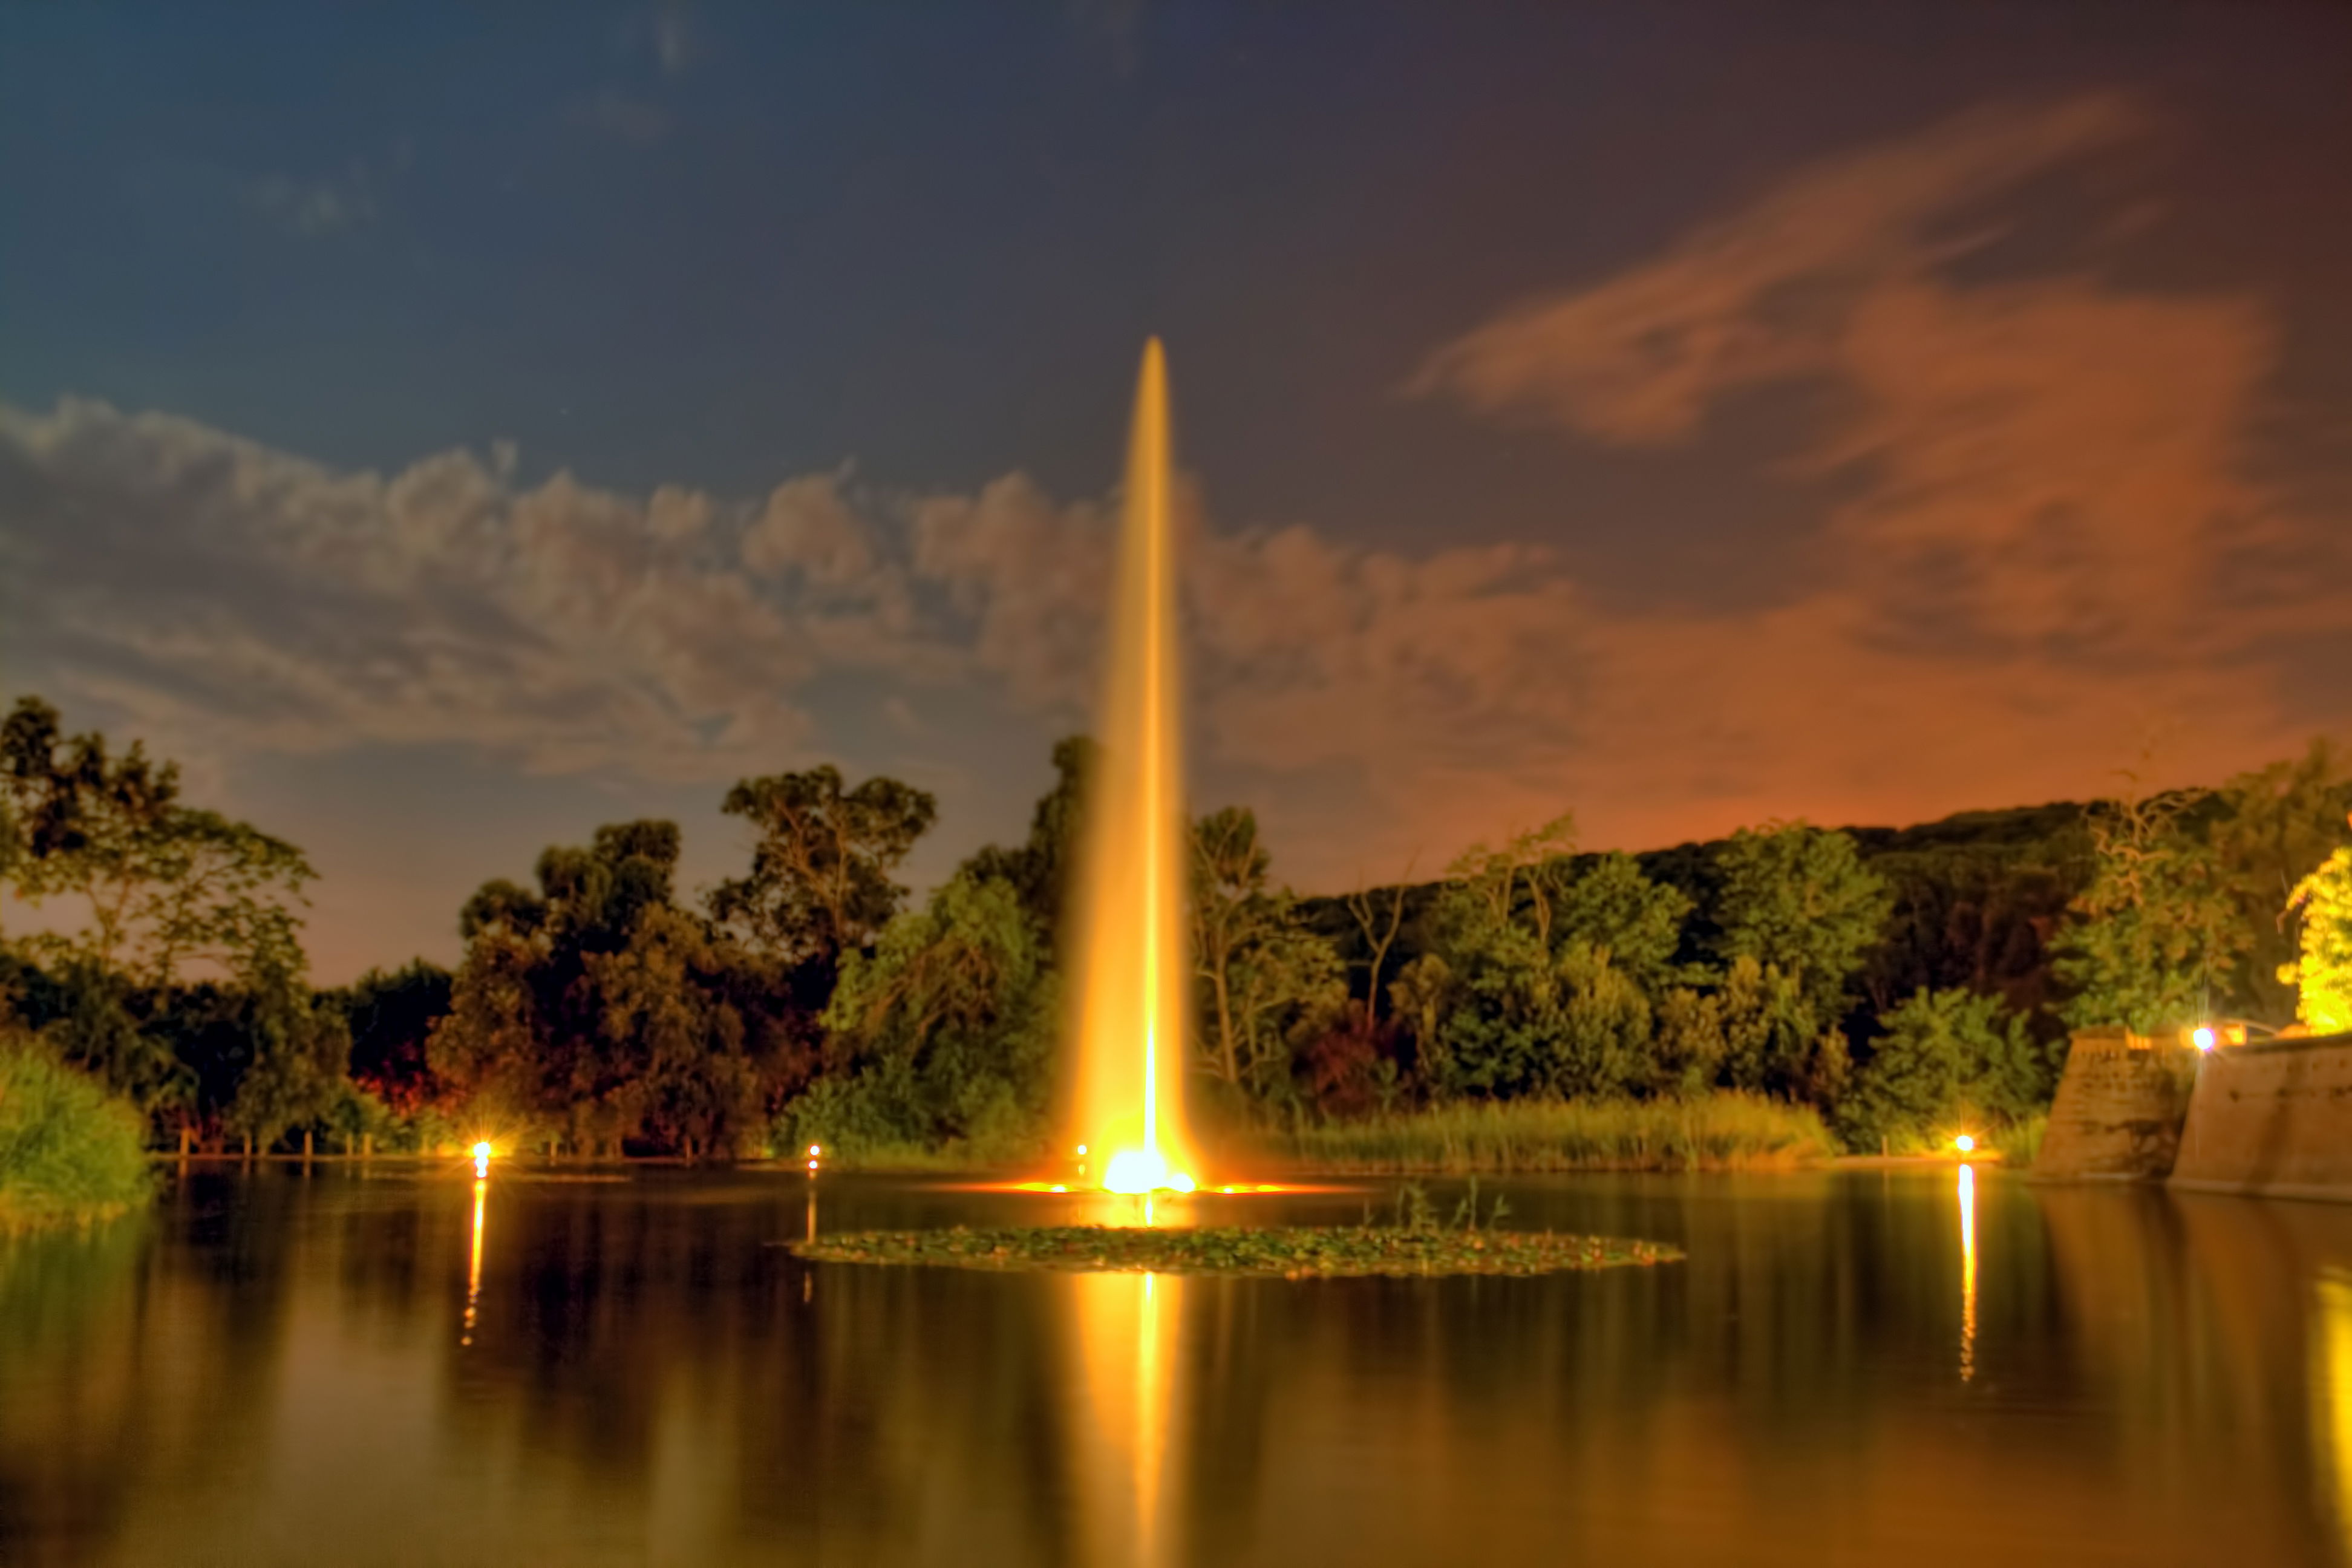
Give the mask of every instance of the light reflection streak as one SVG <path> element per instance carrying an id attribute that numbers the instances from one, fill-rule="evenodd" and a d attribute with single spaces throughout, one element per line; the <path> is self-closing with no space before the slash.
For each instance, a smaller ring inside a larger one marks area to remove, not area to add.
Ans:
<path id="1" fill-rule="evenodd" d="M 478 1176 L 473 1184 L 473 1209 L 467 1290 L 460 1346 L 470 1346 L 478 1315 L 482 1268 L 484 1226 L 488 1180 Z"/>
<path id="2" fill-rule="evenodd" d="M 805 1229 L 806 1241 L 813 1244 L 817 1238 L 817 1187 L 813 1167 L 808 1183 Z M 814 1267 L 803 1263 L 803 1303 L 812 1302 L 814 1273 Z"/>
<path id="3" fill-rule="evenodd" d="M 2347 1561 L 2352 1559 L 2352 1274 L 2333 1267 L 2323 1271 L 2316 1283 L 2317 1310 L 2313 1384 L 2313 1447 L 2324 1468 L 2320 1484 L 2329 1492 Z"/>
<path id="4" fill-rule="evenodd" d="M 1175 1560 L 1176 1547 L 1169 1501 L 1179 1479 L 1171 1475 L 1171 1456 L 1180 1450 L 1175 1379 L 1179 1362 L 1182 1280 L 1171 1275 L 1104 1273 L 1076 1276 L 1083 1418 L 1077 1429 L 1078 1450 L 1074 1457 L 1087 1531 L 1084 1563 L 1153 1568 Z"/>
<path id="5" fill-rule="evenodd" d="M 1977 1262 L 1975 1238 L 1975 1183 L 1972 1166 L 1964 1163 L 1958 1166 L 1957 1189 L 1960 1227 L 1962 1272 L 1962 1320 L 1959 1370 L 1963 1382 L 1973 1380 L 1977 1331 Z"/>

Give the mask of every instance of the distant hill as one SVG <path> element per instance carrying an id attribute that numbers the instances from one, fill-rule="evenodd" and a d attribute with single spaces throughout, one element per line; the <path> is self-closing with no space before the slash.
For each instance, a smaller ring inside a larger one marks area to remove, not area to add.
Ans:
<path id="1" fill-rule="evenodd" d="M 2046 1009 L 2057 997 L 2046 946 L 2071 900 L 2087 885 L 2093 866 L 2083 804 L 2055 803 L 2042 805 L 1965 812 L 1913 826 L 1848 826 L 1866 862 L 1888 879 L 1895 900 L 1885 939 L 1859 980 L 1850 1026 L 1866 1033 L 1875 1014 L 1923 985 L 2000 992 L 2015 1008 L 2037 1015 L 2037 1027 L 2054 1034 L 2058 1026 Z M 1719 889 L 1717 858 L 1727 840 L 1718 839 L 1637 852 L 1633 856 L 1649 879 L 1677 887 L 1694 900 L 1681 954 L 1687 962 L 1710 958 L 1719 929 L 1714 914 Z M 1364 994 L 1367 945 L 1343 896 L 1317 896 L 1300 900 L 1307 923 L 1336 944 L 1349 963 L 1356 994 Z M 1383 984 L 1428 945 L 1423 922 L 1444 882 L 1433 879 L 1404 886 L 1404 923 L 1383 967 Z M 1392 884 L 1369 895 L 1383 912 L 1399 889 Z M 1580 855 L 1580 865 L 1600 856 Z"/>

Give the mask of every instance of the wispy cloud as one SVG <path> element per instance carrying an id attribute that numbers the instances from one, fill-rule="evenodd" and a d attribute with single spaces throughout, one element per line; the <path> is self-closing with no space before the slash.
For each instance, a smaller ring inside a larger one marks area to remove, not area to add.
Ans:
<path id="1" fill-rule="evenodd" d="M 247 210 L 285 233 L 308 239 L 340 235 L 375 223 L 380 213 L 367 166 L 356 163 L 340 176 L 317 179 L 299 179 L 282 174 L 265 174 L 244 179 L 237 187 L 240 199 Z"/>
<path id="2" fill-rule="evenodd" d="M 577 116 L 580 122 L 602 133 L 635 145 L 649 146 L 665 140 L 670 130 L 670 118 L 661 105 L 608 89 L 580 107 Z"/>
<path id="3" fill-rule="evenodd" d="M 1654 844 L 1777 815 L 1878 820 L 2096 790 L 2155 718 L 2174 721 L 2207 775 L 2284 750 L 2310 714 L 2284 700 L 2295 647 L 2352 641 L 2352 605 L 2340 592 L 2347 521 L 2292 510 L 2252 477 L 2242 444 L 2267 387 L 2279 327 L 2255 298 L 2121 286 L 2077 261 L 2041 271 L 1965 268 L 2022 186 L 2140 134 L 2143 116 L 2116 100 L 1966 118 L 1806 171 L 1616 277 L 1502 314 L 1432 355 L 1417 384 L 1476 412 L 1679 459 L 1725 398 L 1790 382 L 1833 388 L 1821 423 L 1757 480 L 1819 488 L 1803 586 L 1763 608 L 1634 615 L 1596 599 L 1551 552 L 1528 544 L 1382 552 L 1307 527 L 1234 532 L 1184 497 L 1197 702 L 1211 790 L 1260 805 L 1294 877 L 1328 885 L 1575 805 L 1599 841 Z M 749 500 L 671 486 L 640 497 L 556 479 L 519 485 L 511 455 L 442 454 L 388 476 L 335 470 L 185 420 L 72 401 L 47 414 L 0 413 L 0 542 L 11 571 L 11 650 L 125 712 L 261 752 L 453 742 L 530 768 L 716 782 L 827 745 L 829 676 L 854 675 L 898 729 L 947 690 L 1033 714 L 1041 731 L 1082 721 L 1093 691 L 1116 498 L 1056 498 L 1017 471 L 962 494 L 896 493 L 847 469 L 795 477 Z"/>

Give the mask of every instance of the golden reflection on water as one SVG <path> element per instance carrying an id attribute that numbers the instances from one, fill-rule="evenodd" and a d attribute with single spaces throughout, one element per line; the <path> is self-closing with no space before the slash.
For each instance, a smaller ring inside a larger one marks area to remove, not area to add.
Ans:
<path id="1" fill-rule="evenodd" d="M 1105 1273 L 1075 1276 L 1081 1405 L 1073 1458 L 1088 1564 L 1155 1567 L 1176 1559 L 1171 1497 L 1181 1479 L 1171 1473 L 1171 1456 L 1181 1451 L 1175 1379 L 1183 1284 L 1180 1277 Z"/>
<path id="2" fill-rule="evenodd" d="M 1959 1373 L 1963 1382 L 1973 1380 L 1977 1331 L 1977 1262 L 1975 1235 L 1975 1183 L 1973 1167 L 1965 1162 L 1958 1166 L 1957 1183 L 1961 1247 L 1962 1278 L 1962 1318 Z"/>
<path id="3" fill-rule="evenodd" d="M 484 1226 L 488 1181 L 478 1175 L 473 1184 L 473 1204 L 467 1293 L 463 1320 L 462 1346 L 470 1346 L 478 1317 L 482 1266 Z"/>
<path id="4" fill-rule="evenodd" d="M 2313 1445 L 2322 1469 L 2320 1484 L 2332 1505 L 2347 1559 L 2352 1559 L 2352 1273 L 2332 1266 L 2322 1270 L 2316 1281 L 2317 1307 L 2315 1327 L 2313 1429 L 2317 1439 Z"/>

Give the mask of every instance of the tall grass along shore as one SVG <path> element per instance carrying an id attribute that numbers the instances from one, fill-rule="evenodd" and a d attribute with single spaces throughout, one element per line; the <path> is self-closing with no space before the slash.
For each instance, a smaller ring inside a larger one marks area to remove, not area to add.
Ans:
<path id="1" fill-rule="evenodd" d="M 1726 1091 L 1689 1100 L 1515 1100 L 1454 1103 L 1411 1113 L 1311 1126 L 1265 1142 L 1264 1152 L 1302 1170 L 1332 1173 L 1435 1173 L 1789 1168 L 1829 1160 L 1836 1142 L 1815 1110 L 1756 1095 Z"/>
<path id="2" fill-rule="evenodd" d="M 148 1200 L 154 1181 L 143 1149 L 142 1121 L 132 1105 L 61 1063 L 42 1041 L 19 1032 L 0 1037 L 0 1233 L 58 1223 L 88 1222 L 110 1217 Z"/>

